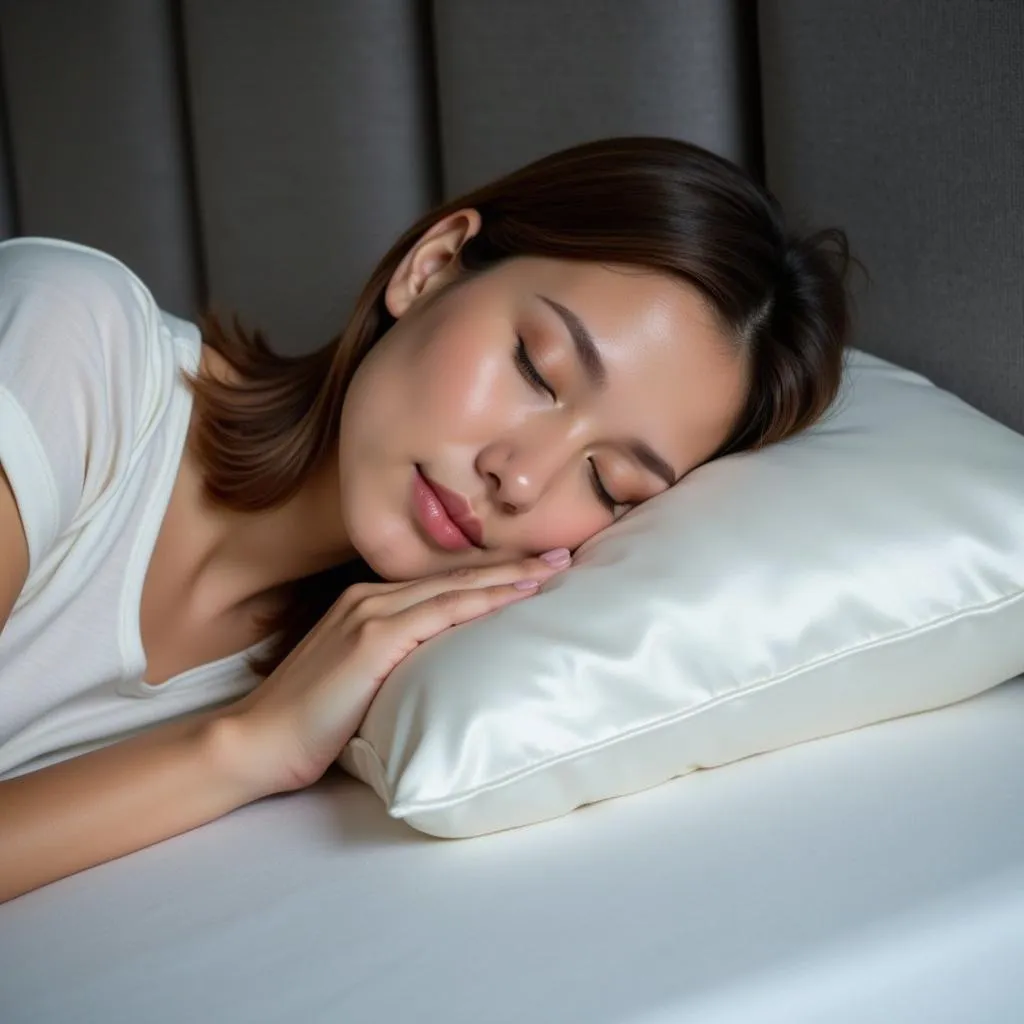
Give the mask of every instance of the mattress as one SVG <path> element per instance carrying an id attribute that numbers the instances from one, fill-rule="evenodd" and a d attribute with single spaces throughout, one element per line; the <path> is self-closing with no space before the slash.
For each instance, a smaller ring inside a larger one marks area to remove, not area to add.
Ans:
<path id="1" fill-rule="evenodd" d="M 637 795 L 589 807 L 549 823 L 464 842 L 430 839 L 387 817 L 376 797 L 357 781 L 338 775 L 303 793 L 261 801 L 204 828 L 0 905 L 0 1021 L 27 1022 L 374 1022 L 660 1024 L 802 1024 L 806 1022 L 1020 1023 L 1024 1012 L 1024 677 L 959 705 L 701 772 Z"/>

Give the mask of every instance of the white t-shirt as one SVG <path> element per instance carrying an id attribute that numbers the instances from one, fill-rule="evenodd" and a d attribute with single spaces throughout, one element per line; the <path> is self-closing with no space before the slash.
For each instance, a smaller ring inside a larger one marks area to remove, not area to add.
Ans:
<path id="1" fill-rule="evenodd" d="M 9 477 L 26 532 L 30 559 L 28 580 L 0 637 L 0 778 L 13 776 L 112 742 L 153 724 L 240 696 L 256 683 L 243 652 L 184 673 L 154 687 L 144 682 L 145 658 L 140 631 L 140 605 L 143 582 L 183 451 L 193 400 L 178 371 L 197 369 L 201 337 L 197 327 L 160 311 L 146 287 L 120 262 L 94 250 L 68 243 L 37 239 L 18 239 L 0 244 L 0 463 Z"/>

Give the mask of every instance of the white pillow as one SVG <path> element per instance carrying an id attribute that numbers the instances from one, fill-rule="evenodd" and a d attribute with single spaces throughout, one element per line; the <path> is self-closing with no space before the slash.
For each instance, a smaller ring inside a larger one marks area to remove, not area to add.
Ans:
<path id="1" fill-rule="evenodd" d="M 799 438 L 758 452 L 729 457 L 704 466 L 667 493 L 638 508 L 580 548 L 571 567 L 531 598 L 443 634 L 417 650 L 389 677 L 341 759 L 344 766 L 376 789 L 393 815 L 434 836 L 470 836 L 559 816 L 580 805 L 640 790 L 694 770 L 960 700 L 1024 672 L 1024 439 L 917 375 L 853 350 L 841 398 L 825 421 Z"/>

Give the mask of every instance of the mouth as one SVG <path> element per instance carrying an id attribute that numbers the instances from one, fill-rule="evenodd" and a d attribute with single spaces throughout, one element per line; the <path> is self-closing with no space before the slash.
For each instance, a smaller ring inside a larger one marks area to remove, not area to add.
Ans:
<path id="1" fill-rule="evenodd" d="M 416 464 L 413 485 L 413 504 L 417 519 L 428 536 L 445 550 L 455 551 L 473 547 L 482 547 L 482 527 L 479 521 L 472 513 L 469 501 L 459 493 L 452 491 L 429 479 L 423 472 L 420 466 Z"/>

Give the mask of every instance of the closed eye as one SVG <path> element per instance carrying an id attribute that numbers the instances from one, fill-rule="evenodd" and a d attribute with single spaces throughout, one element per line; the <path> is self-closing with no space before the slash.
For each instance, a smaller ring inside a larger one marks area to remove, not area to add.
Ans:
<path id="1" fill-rule="evenodd" d="M 629 508 L 629 503 L 617 501 L 607 490 L 603 484 L 594 459 L 588 459 L 591 481 L 597 498 L 606 509 L 613 514 L 620 508 Z"/>
<path id="2" fill-rule="evenodd" d="M 530 357 L 522 337 L 517 334 L 517 343 L 514 354 L 514 361 L 519 372 L 534 390 L 546 394 L 556 400 L 556 393 L 537 369 Z M 617 510 L 630 507 L 630 503 L 617 501 L 605 488 L 594 460 L 588 459 L 592 486 L 599 502 L 613 515 Z"/>
<path id="3" fill-rule="evenodd" d="M 537 391 L 548 394 L 552 399 L 556 398 L 555 392 L 536 368 L 529 356 L 522 337 L 517 334 L 517 345 L 515 350 L 514 359 L 517 368 L 526 381 Z"/>

